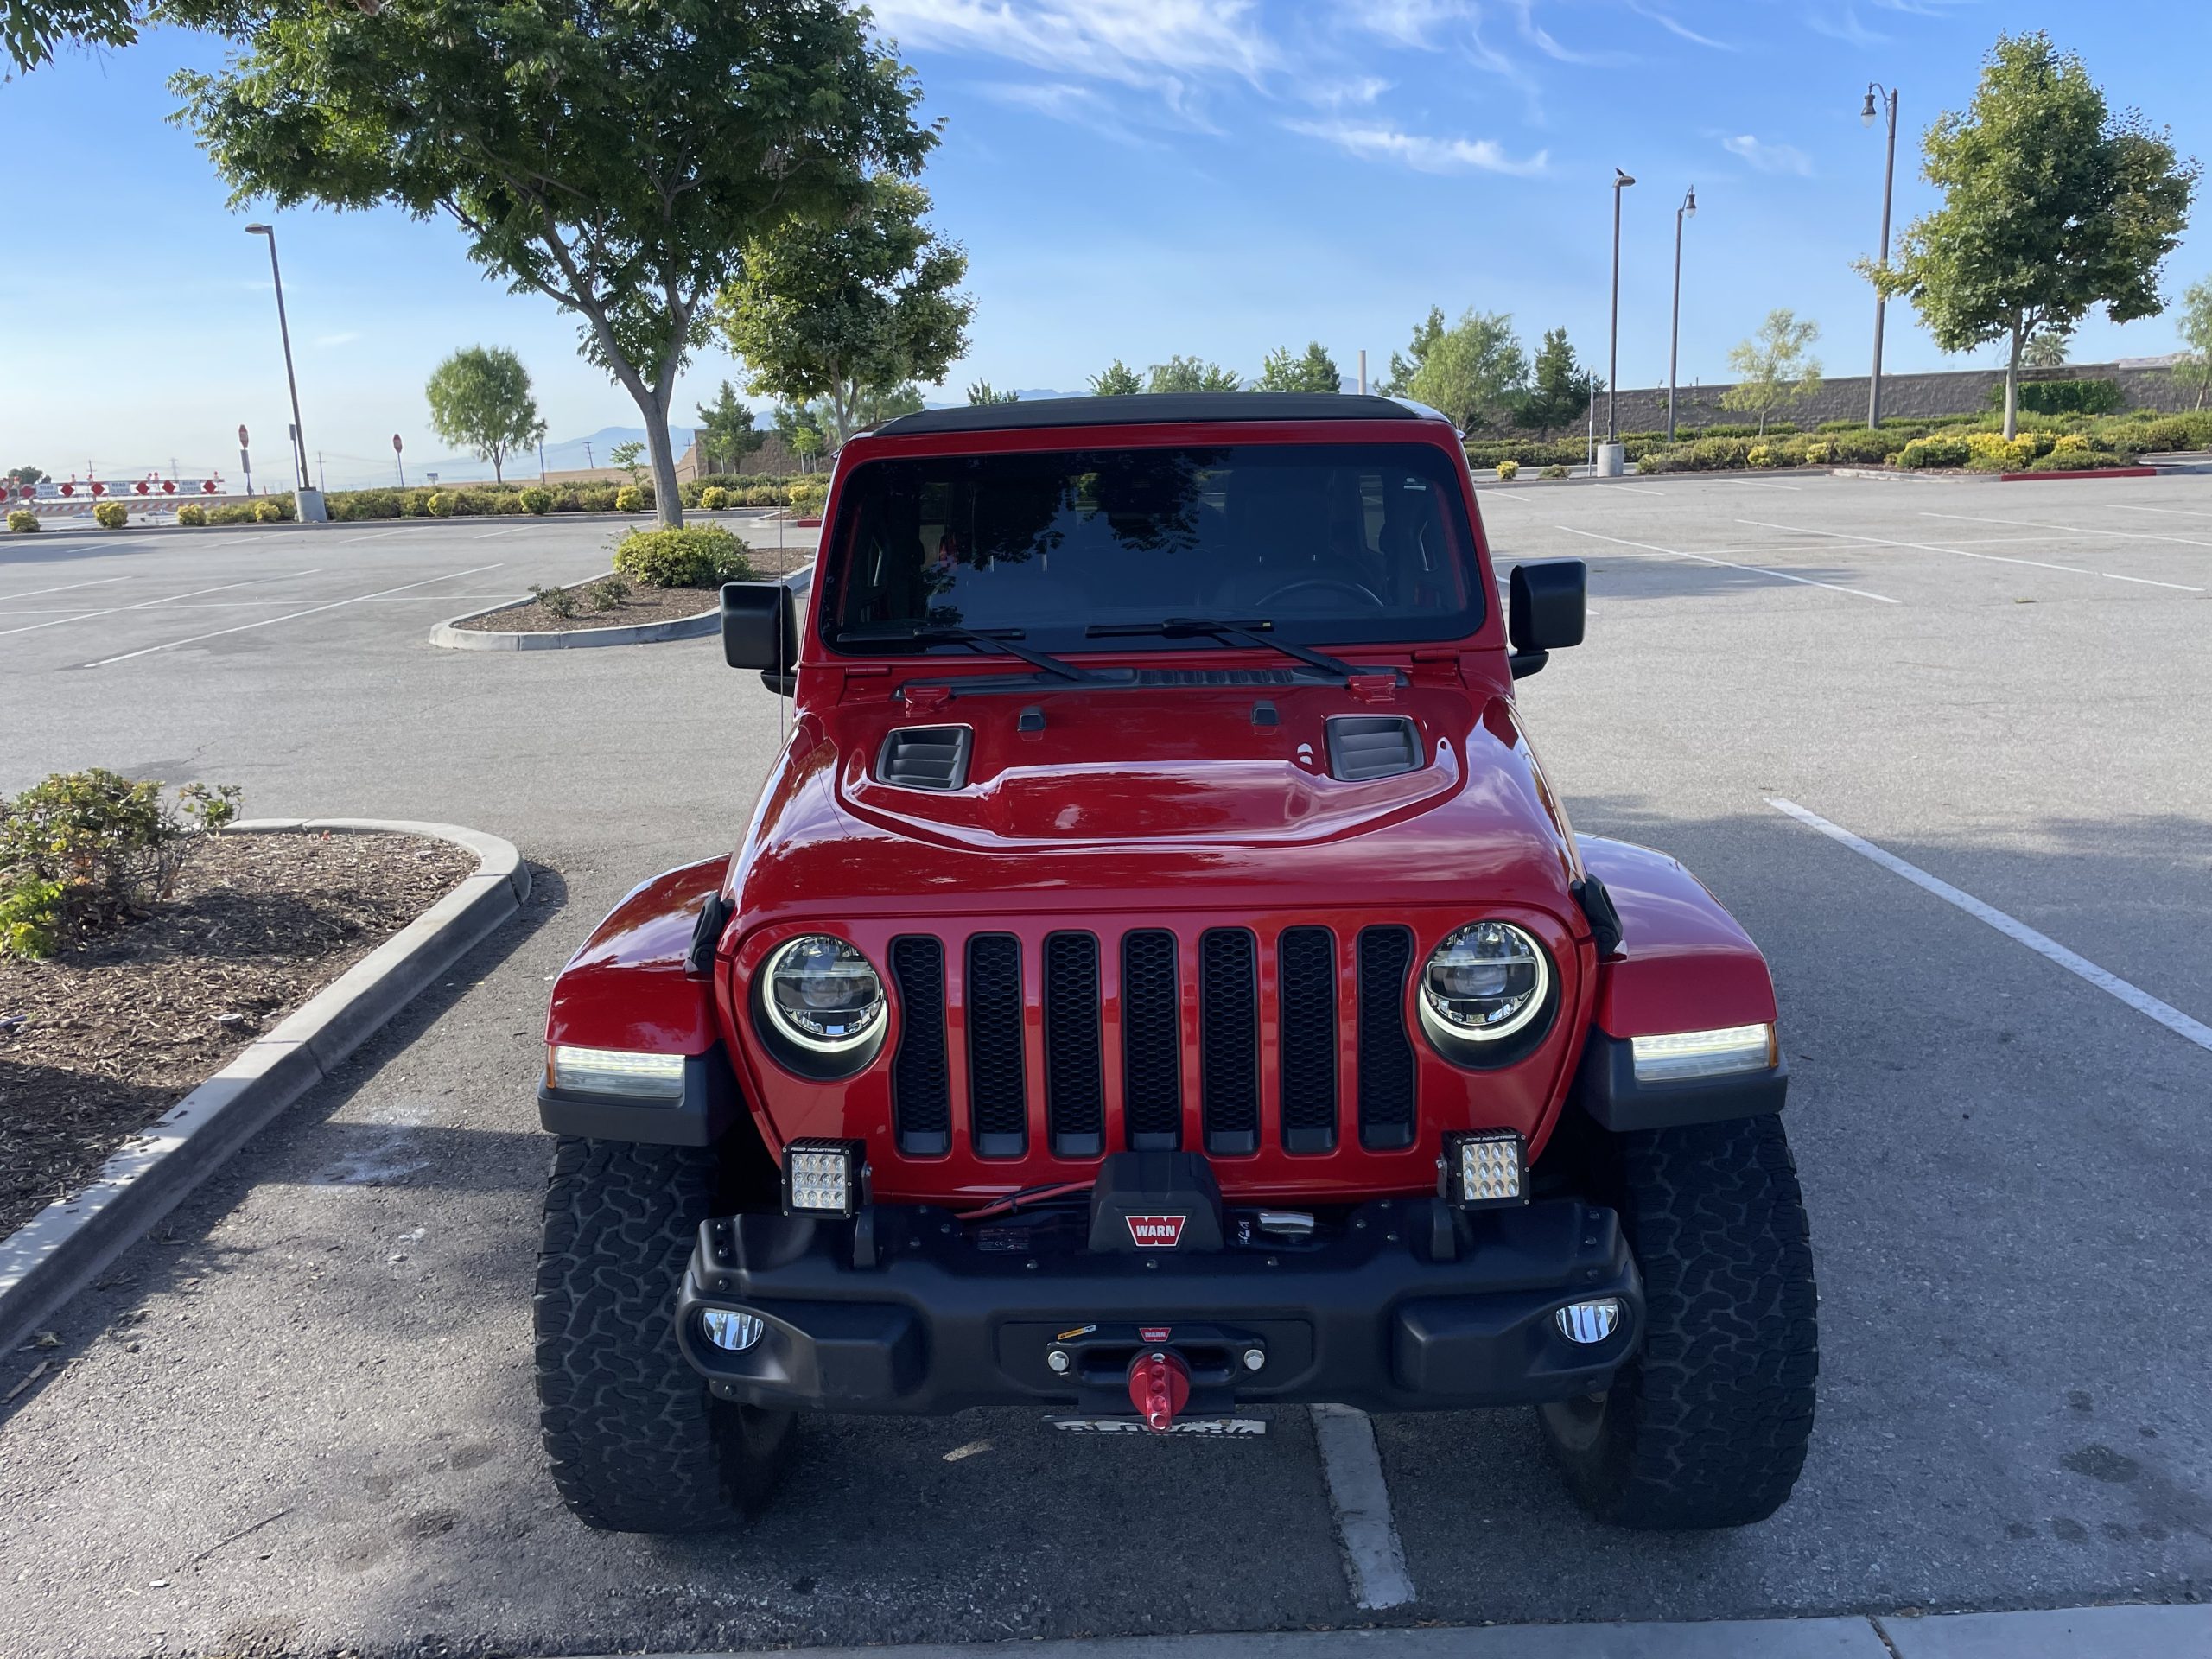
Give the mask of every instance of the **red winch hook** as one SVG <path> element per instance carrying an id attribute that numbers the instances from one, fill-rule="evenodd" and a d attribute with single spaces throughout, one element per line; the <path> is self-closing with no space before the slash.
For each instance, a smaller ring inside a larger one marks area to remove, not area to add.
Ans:
<path id="1" fill-rule="evenodd" d="M 1128 1379 L 1128 1392 L 1135 1411 L 1154 1432 L 1166 1433 L 1189 1401 L 1191 1373 L 1182 1357 L 1171 1351 L 1154 1350 L 1140 1353 L 1130 1365 Z"/>

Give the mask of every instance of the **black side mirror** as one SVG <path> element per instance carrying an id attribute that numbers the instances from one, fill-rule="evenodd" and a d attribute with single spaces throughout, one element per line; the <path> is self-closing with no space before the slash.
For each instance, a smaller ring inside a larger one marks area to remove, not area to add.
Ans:
<path id="1" fill-rule="evenodd" d="M 1509 634 L 1513 648 L 1510 661 L 1512 676 L 1516 679 L 1535 673 L 1545 665 L 1550 651 L 1579 645 L 1584 639 L 1587 578 L 1587 565 L 1581 560 L 1564 559 L 1517 564 L 1510 574 L 1509 600 Z"/>
<path id="2" fill-rule="evenodd" d="M 764 684 L 786 696 L 792 693 L 798 647 L 798 597 L 791 586 L 780 582 L 737 582 L 725 584 L 721 590 L 721 623 L 726 664 L 735 668 L 760 670 Z"/>

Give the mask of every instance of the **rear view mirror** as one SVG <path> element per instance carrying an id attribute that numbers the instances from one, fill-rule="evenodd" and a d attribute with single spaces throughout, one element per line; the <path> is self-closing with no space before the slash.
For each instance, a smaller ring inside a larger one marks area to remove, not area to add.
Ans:
<path id="1" fill-rule="evenodd" d="M 1581 560 L 1566 559 L 1517 564 L 1510 574 L 1509 597 L 1509 634 L 1513 648 L 1510 661 L 1513 678 L 1525 677 L 1545 666 L 1550 651 L 1579 645 L 1584 639 L 1587 577 L 1586 564 Z"/>
<path id="2" fill-rule="evenodd" d="M 721 623 L 726 664 L 735 668 L 760 670 L 764 684 L 785 696 L 791 695 L 798 648 L 798 596 L 790 586 L 781 582 L 737 582 L 725 584 L 721 590 Z"/>

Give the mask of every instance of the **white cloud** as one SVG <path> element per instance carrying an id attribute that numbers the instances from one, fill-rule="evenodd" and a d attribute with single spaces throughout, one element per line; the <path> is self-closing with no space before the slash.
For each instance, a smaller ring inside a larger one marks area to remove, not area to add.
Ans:
<path id="1" fill-rule="evenodd" d="M 1855 6 L 1848 0 L 1816 0 L 1804 12 L 1804 22 L 1813 31 L 1854 46 L 1867 47 L 1888 43 L 1890 37 L 1871 29 L 1859 21 Z"/>
<path id="2" fill-rule="evenodd" d="M 1260 32 L 1253 0 L 1034 0 L 1020 6 L 1000 0 L 874 0 L 870 10 L 885 32 L 906 45 L 988 53 L 1049 70 L 1135 86 L 1156 86 L 1163 72 L 1181 76 L 1226 73 L 1255 82 L 1279 62 L 1274 48 Z"/>
<path id="3" fill-rule="evenodd" d="M 1117 99 L 1110 99 L 1092 88 L 1071 83 L 1057 82 L 996 82 L 976 84 L 975 90 L 982 96 L 1002 105 L 1023 108 L 1137 148 L 1162 148 L 1160 141 L 1137 132 L 1124 118 Z"/>
<path id="4" fill-rule="evenodd" d="M 1800 149 L 1783 143 L 1766 143 L 1749 133 L 1721 138 L 1722 147 L 1760 172 L 1812 176 L 1813 168 L 1810 157 Z"/>
<path id="5" fill-rule="evenodd" d="M 1523 39 L 1555 60 L 1572 65 L 1592 67 L 1616 65 L 1634 60 L 1626 54 L 1612 53 L 1592 54 L 1577 51 L 1566 47 L 1535 21 L 1534 0 L 1509 0 L 1518 14 L 1518 30 Z"/>
<path id="6" fill-rule="evenodd" d="M 351 343 L 362 337 L 357 330 L 315 336 L 313 342 L 317 347 L 334 347 Z"/>
<path id="7" fill-rule="evenodd" d="M 1317 81 L 1300 87 L 1300 96 L 1310 104 L 1326 108 L 1372 105 L 1393 83 L 1381 77 L 1357 75 Z"/>
<path id="8" fill-rule="evenodd" d="M 1709 48 L 1732 52 L 1738 49 L 1732 43 L 1707 36 L 1692 29 L 1665 12 L 1643 3 L 1638 0 L 1625 0 L 1630 10 L 1682 39 Z"/>
<path id="9" fill-rule="evenodd" d="M 1468 16 L 1470 8 L 1460 0 L 1347 0 L 1341 9 L 1345 22 L 1398 44 L 1420 49 L 1435 50 L 1441 44 L 1437 36 L 1446 24 Z"/>
<path id="10" fill-rule="evenodd" d="M 1442 173 L 1475 170 L 1522 176 L 1541 174 L 1548 168 L 1548 151 L 1516 160 L 1492 141 L 1411 134 L 1382 124 L 1362 124 L 1340 120 L 1325 122 L 1288 122 L 1289 130 L 1330 143 L 1362 159 L 1395 162 L 1421 172 Z"/>

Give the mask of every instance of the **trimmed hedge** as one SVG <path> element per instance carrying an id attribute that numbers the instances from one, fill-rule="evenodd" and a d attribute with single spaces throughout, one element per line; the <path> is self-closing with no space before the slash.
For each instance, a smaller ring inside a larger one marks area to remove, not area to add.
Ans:
<path id="1" fill-rule="evenodd" d="M 751 580 L 754 574 L 739 539 L 719 524 L 632 531 L 617 544 L 612 560 L 614 570 L 622 576 L 652 588 L 714 588 L 726 582 Z"/>
<path id="2" fill-rule="evenodd" d="M 128 508 L 121 500 L 102 500 L 95 504 L 93 513 L 95 524 L 100 528 L 109 530 L 122 529 L 128 524 Z"/>

